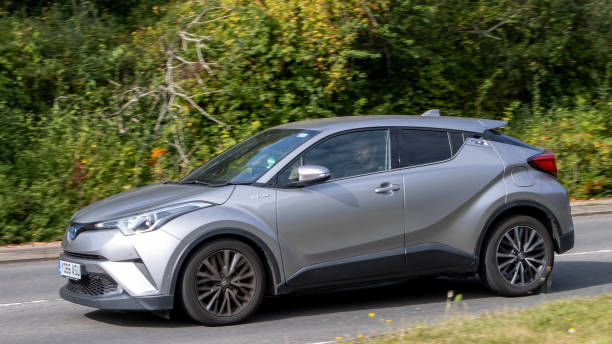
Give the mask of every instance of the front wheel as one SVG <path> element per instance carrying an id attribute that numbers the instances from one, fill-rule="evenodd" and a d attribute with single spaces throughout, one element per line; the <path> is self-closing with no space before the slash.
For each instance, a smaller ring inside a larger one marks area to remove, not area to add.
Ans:
<path id="1" fill-rule="evenodd" d="M 528 294 L 545 282 L 552 269 L 554 261 L 554 249 L 553 242 L 549 233 L 542 223 L 532 217 L 523 215 L 509 217 L 498 224 L 493 230 L 486 243 L 484 258 L 484 264 L 480 271 L 481 277 L 490 289 L 502 295 L 517 296 Z"/>
<path id="2" fill-rule="evenodd" d="M 190 258 L 185 268 L 181 282 L 181 299 L 182 305 L 187 314 L 195 321 L 210 326 L 228 325 L 241 322 L 254 313 L 263 299 L 265 287 L 264 271 L 261 261 L 253 249 L 245 243 L 233 240 L 218 240 L 205 245 Z"/>

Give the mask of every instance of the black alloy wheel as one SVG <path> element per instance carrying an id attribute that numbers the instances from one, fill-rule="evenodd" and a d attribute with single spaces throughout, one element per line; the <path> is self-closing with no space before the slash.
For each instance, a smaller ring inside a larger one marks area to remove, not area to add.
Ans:
<path id="1" fill-rule="evenodd" d="M 552 271 L 554 260 L 554 245 L 550 234 L 544 225 L 533 217 L 522 215 L 516 215 L 507 218 L 495 225 L 485 244 L 485 249 L 480 272 L 481 278 L 489 288 L 502 295 L 515 296 L 525 295 L 532 292 L 545 282 Z"/>
<path id="2" fill-rule="evenodd" d="M 218 240 L 205 245 L 189 259 L 181 283 L 181 293 L 182 305 L 188 315 L 197 322 L 210 326 L 227 325 L 241 322 L 254 313 L 264 297 L 265 283 L 263 266 L 259 258 L 252 248 L 243 242 L 232 240 Z"/>

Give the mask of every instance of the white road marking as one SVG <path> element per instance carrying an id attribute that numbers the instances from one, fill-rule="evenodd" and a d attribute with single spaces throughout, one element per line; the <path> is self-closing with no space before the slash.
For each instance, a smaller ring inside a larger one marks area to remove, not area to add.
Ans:
<path id="1" fill-rule="evenodd" d="M 612 249 L 603 249 L 605 250 L 589 251 L 582 252 L 570 253 L 563 254 L 556 256 L 559 257 L 563 257 L 577 255 L 593 254 L 604 253 L 612 253 Z"/>
<path id="2" fill-rule="evenodd" d="M 20 305 L 29 304 L 44 303 L 46 302 L 59 301 L 63 299 L 57 298 L 55 299 L 51 299 L 37 300 L 20 302 L 12 303 L 0 304 L 0 307 L 4 307 Z"/>
<path id="3" fill-rule="evenodd" d="M 5 307 L 21 305 L 29 304 L 33 304 L 57 301 L 61 301 L 63 299 L 57 298 L 53 299 L 49 299 L 37 300 L 20 302 L 1 304 L 0 303 L 0 307 Z M 612 249 L 604 249 L 602 250 L 590 251 L 570 253 L 562 254 L 556 257 L 559 258 L 577 255 L 595 254 L 604 253 L 612 253 Z M 337 341 L 325 341 L 321 342 L 307 343 L 309 344 L 327 344 L 334 343 Z"/>

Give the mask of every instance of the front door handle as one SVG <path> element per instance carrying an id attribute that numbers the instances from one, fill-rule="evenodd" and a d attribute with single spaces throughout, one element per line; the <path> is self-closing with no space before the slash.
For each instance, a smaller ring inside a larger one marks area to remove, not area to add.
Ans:
<path id="1" fill-rule="evenodd" d="M 374 192 L 379 193 L 385 193 L 393 191 L 398 191 L 400 188 L 398 184 L 383 183 L 381 186 L 375 189 L 374 188 Z"/>

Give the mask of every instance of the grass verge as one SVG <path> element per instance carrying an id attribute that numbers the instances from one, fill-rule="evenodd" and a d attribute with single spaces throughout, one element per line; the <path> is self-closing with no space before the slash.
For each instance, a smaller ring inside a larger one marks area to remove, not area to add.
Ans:
<path id="1" fill-rule="evenodd" d="M 428 343 L 479 344 L 484 343 L 545 343 L 555 344 L 570 343 L 612 343 L 612 294 L 606 294 L 593 298 L 578 298 L 551 302 L 527 309 L 480 315 L 476 317 L 460 317 L 441 325 L 423 326 L 408 329 L 396 334 L 361 340 L 357 343 L 383 344 Z"/>

